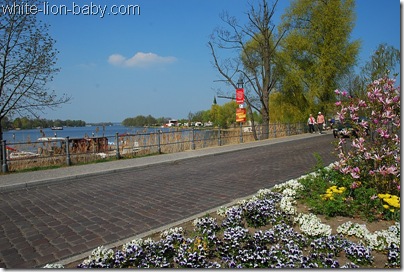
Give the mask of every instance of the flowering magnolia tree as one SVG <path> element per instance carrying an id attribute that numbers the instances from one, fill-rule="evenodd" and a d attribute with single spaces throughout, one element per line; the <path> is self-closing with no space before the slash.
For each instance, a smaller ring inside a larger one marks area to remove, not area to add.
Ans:
<path id="1" fill-rule="evenodd" d="M 400 97 L 400 87 L 394 87 L 395 79 L 390 79 L 386 77 L 375 81 L 368 86 L 367 95 L 365 100 L 348 96 L 347 92 L 336 90 L 335 92 L 341 99 L 335 103 L 338 109 L 337 114 L 341 123 L 350 124 L 356 135 L 352 140 L 352 144 L 350 148 L 346 148 L 347 138 L 341 138 L 338 143 L 337 148 L 339 152 L 339 160 L 335 165 L 336 169 L 345 174 L 350 174 L 355 181 L 351 186 L 351 189 L 361 185 L 370 188 L 374 188 L 380 193 L 390 193 L 399 195 L 400 191 Z"/>

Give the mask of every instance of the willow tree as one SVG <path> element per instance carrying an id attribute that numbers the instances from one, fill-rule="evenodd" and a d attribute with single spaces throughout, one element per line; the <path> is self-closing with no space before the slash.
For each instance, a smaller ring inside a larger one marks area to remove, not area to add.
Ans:
<path id="1" fill-rule="evenodd" d="M 283 16 L 281 29 L 286 27 L 290 30 L 282 42 L 282 51 L 281 55 L 283 75 L 281 92 L 283 92 L 284 100 L 293 105 L 297 105 L 303 120 L 307 117 L 309 112 L 320 111 L 331 114 L 335 100 L 334 90 L 338 87 L 338 83 L 343 76 L 349 73 L 349 69 L 356 64 L 360 44 L 359 40 L 351 41 L 351 33 L 354 27 L 355 17 L 354 9 L 355 5 L 355 0 L 294 0 Z"/>
<path id="2" fill-rule="evenodd" d="M 39 112 L 43 112 L 47 108 L 53 108 L 69 101 L 71 98 L 65 95 L 58 97 L 54 91 L 49 91 L 46 84 L 51 81 L 54 74 L 58 72 L 59 68 L 55 68 L 57 51 L 54 47 L 55 42 L 48 33 L 48 25 L 38 21 L 36 15 L 27 13 L 17 12 L 13 10 L 4 9 L 0 16 L 0 140 L 2 140 L 2 119 L 6 117 L 10 117 L 14 115 L 25 116 L 30 115 L 37 116 Z M 19 4 L 12 0 L 3 0 L 3 7 L 11 7 Z M 38 3 L 30 0 L 24 3 L 34 5 Z"/>
<path id="3" fill-rule="evenodd" d="M 286 30 L 280 33 L 276 29 L 272 19 L 275 12 L 278 0 L 269 6 L 266 0 L 262 0 L 257 6 L 250 5 L 249 10 L 246 14 L 248 19 L 246 25 L 240 25 L 235 17 L 230 16 L 226 13 L 222 14 L 221 18 L 225 25 L 216 29 L 212 35 L 211 41 L 208 44 L 211 50 L 214 66 L 227 83 L 235 89 L 237 88 L 237 82 L 240 78 L 244 80 L 244 85 L 246 101 L 251 117 L 254 109 L 261 113 L 262 119 L 262 139 L 267 139 L 269 136 L 269 98 L 270 94 L 275 88 L 278 78 L 276 71 L 276 52 L 278 44 Z M 219 59 L 218 50 L 228 50 L 224 55 L 231 53 L 229 58 Z M 254 135 L 256 139 L 255 126 L 253 126 Z"/>

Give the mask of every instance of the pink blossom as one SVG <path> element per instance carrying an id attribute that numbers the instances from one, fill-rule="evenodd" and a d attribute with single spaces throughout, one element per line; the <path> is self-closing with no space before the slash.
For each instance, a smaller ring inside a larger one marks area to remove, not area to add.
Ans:
<path id="1" fill-rule="evenodd" d="M 398 171 L 396 167 L 395 166 L 391 166 L 387 168 L 386 171 L 387 174 L 397 175 Z"/>
<path id="2" fill-rule="evenodd" d="M 341 172 L 344 174 L 348 174 L 350 171 L 350 167 L 343 167 L 345 168 L 341 168 Z"/>
<path id="3" fill-rule="evenodd" d="M 360 138 L 353 140 L 352 145 L 354 147 L 358 149 L 359 151 L 363 152 L 367 149 L 364 146 L 364 140 L 365 142 L 364 138 L 360 137 Z"/>
<path id="4" fill-rule="evenodd" d="M 375 137 L 370 137 L 351 139 L 350 143 L 352 148 L 346 149 L 348 142 L 339 140 L 337 150 L 340 163 L 338 169 L 341 173 L 348 174 L 356 179 L 360 177 L 367 181 L 367 178 L 374 177 L 378 180 L 383 180 L 383 184 L 388 184 L 392 181 L 397 179 L 397 176 L 400 172 L 401 159 L 400 146 L 401 141 L 399 133 L 401 126 L 400 113 L 400 87 L 394 87 L 394 80 L 390 80 L 386 77 L 374 81 L 368 90 L 366 98 L 362 100 L 353 98 L 348 101 L 339 101 L 334 104 L 340 108 L 337 114 L 341 122 L 349 118 L 353 121 L 358 120 L 360 114 L 364 114 L 370 121 L 361 120 L 355 127 L 358 131 L 358 136 L 364 135 L 366 129 L 379 134 Z M 335 90 L 336 94 L 346 96 L 348 95 L 346 91 Z M 387 162 L 393 162 L 388 165 Z M 363 169 L 367 169 L 364 173 Z M 355 182 L 352 186 L 356 186 Z"/>
<path id="5" fill-rule="evenodd" d="M 360 187 L 360 182 L 356 183 L 358 182 L 353 182 L 350 186 L 351 189 L 355 189 L 359 187 Z"/>
<path id="6" fill-rule="evenodd" d="M 374 158 L 375 161 L 381 161 L 382 157 L 378 154 L 374 154 L 373 158 Z"/>
<path id="7" fill-rule="evenodd" d="M 390 138 L 390 136 L 386 130 L 380 129 L 379 128 L 378 133 L 379 133 L 381 137 L 386 139 Z"/>
<path id="8" fill-rule="evenodd" d="M 360 177 L 359 175 L 360 173 L 360 169 L 357 167 L 355 167 L 355 169 L 354 167 L 350 173 L 353 178 L 356 179 Z"/>
<path id="9" fill-rule="evenodd" d="M 386 176 L 390 174 L 396 175 L 398 172 L 396 168 L 394 167 L 389 167 L 387 168 L 386 166 L 382 166 L 376 171 L 383 176 Z"/>
<path id="10" fill-rule="evenodd" d="M 369 125 L 367 121 L 363 120 L 360 122 L 360 124 L 361 126 L 366 129 L 366 127 L 367 129 Z"/>
<path id="11" fill-rule="evenodd" d="M 359 107 L 355 107 L 354 105 L 350 105 L 348 108 L 351 112 L 355 112 L 359 110 Z"/>
<path id="12" fill-rule="evenodd" d="M 367 105 L 365 101 L 361 100 L 360 100 L 358 104 L 360 108 L 361 107 L 367 107 Z"/>
<path id="13" fill-rule="evenodd" d="M 387 118 L 391 119 L 396 115 L 394 114 L 393 114 L 391 110 L 385 110 L 387 111 L 383 112 L 382 116 L 383 118 Z"/>
<path id="14" fill-rule="evenodd" d="M 386 98 L 383 100 L 381 100 L 382 104 L 388 105 L 392 103 L 393 101 L 394 100 L 390 98 Z"/>
<path id="15" fill-rule="evenodd" d="M 373 200 L 378 199 L 378 196 L 377 195 L 373 195 L 373 197 L 372 195 L 370 199 Z"/>
<path id="16" fill-rule="evenodd" d="M 367 160 L 371 159 L 371 154 L 369 152 L 365 152 L 364 154 L 364 158 Z"/>

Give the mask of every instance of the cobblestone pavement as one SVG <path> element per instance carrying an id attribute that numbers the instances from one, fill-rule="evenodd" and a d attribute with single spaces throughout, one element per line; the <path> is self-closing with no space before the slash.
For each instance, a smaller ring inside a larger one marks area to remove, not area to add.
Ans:
<path id="1" fill-rule="evenodd" d="M 209 155 L 134 168 L 129 168 L 97 174 L 80 175 L 57 182 L 39 183 L 35 186 L 24 187 L 0 191 L 0 268 L 37 268 L 49 263 L 60 263 L 65 264 L 86 257 L 95 248 L 102 245 L 118 245 L 130 240 L 137 236 L 157 230 L 229 203 L 236 199 L 246 197 L 256 193 L 259 189 L 268 188 L 309 172 L 317 162 L 314 153 L 319 154 L 326 166 L 336 160 L 332 135 L 307 135 L 290 141 L 282 141 L 272 144 L 268 141 L 260 146 L 223 153 L 216 153 Z M 70 167 L 68 171 L 74 171 L 75 167 Z"/>

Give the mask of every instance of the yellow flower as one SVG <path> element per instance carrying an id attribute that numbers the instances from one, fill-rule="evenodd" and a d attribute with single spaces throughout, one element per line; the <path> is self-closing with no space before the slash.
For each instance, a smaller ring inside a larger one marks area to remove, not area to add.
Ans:
<path id="1" fill-rule="evenodd" d="M 395 207 L 396 208 L 400 208 L 400 204 L 398 200 L 397 199 L 389 198 L 385 198 L 383 199 L 384 201 L 385 202 L 391 206 Z"/>
<path id="2" fill-rule="evenodd" d="M 344 187 L 337 187 L 335 184 L 327 189 L 325 194 L 320 195 L 323 200 L 334 200 L 334 197 L 332 197 L 336 194 L 341 194 L 347 189 Z"/>
<path id="3" fill-rule="evenodd" d="M 389 209 L 390 208 L 389 205 L 385 205 L 387 204 L 383 205 L 383 206 L 385 209 Z"/>
<path id="4" fill-rule="evenodd" d="M 381 199 L 383 199 L 387 197 L 387 195 L 383 194 L 378 194 L 378 197 Z"/>
<path id="5" fill-rule="evenodd" d="M 394 212 L 394 209 L 390 209 L 390 212 Z"/>

